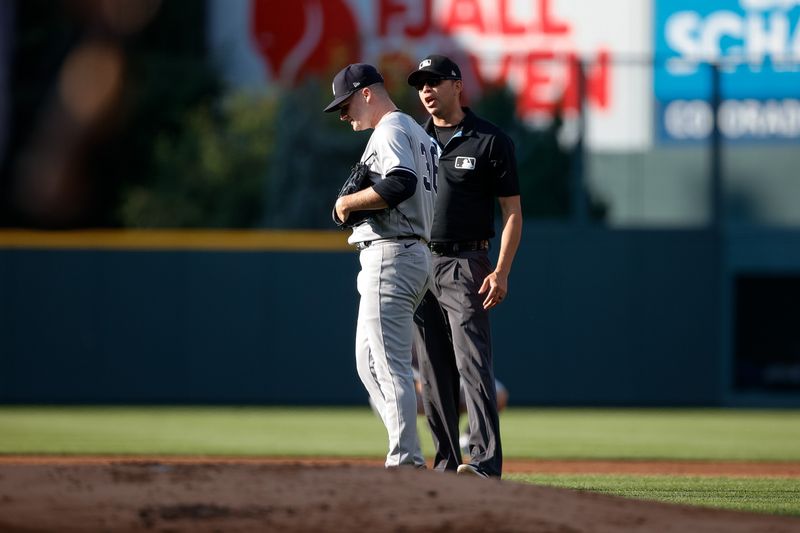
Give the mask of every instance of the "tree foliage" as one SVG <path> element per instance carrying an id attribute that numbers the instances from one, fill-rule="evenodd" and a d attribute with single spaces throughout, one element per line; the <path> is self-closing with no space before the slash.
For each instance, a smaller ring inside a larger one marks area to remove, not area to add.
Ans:
<path id="1" fill-rule="evenodd" d="M 156 135 L 151 146 L 153 176 L 148 182 L 134 185 L 122 195 L 119 215 L 123 225 L 131 227 L 251 227 L 258 224 L 263 214 L 264 181 L 275 144 L 276 133 L 275 112 L 277 104 L 273 97 L 238 94 L 217 107 L 205 104 L 188 111 L 183 118 L 181 127 L 176 133 L 166 132 Z"/>

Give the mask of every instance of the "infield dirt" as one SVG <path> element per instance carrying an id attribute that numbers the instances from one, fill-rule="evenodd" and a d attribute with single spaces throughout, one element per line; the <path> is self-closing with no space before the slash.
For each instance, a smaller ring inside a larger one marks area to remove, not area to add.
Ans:
<path id="1" fill-rule="evenodd" d="M 328 531 L 442 531 L 472 532 L 493 531 L 572 532 L 800 532 L 800 519 L 637 501 L 604 495 L 504 481 L 467 478 L 427 471 L 385 470 L 372 460 L 316 459 L 312 460 L 209 458 L 7 457 L 0 457 L 0 532 L 56 531 L 61 532 L 94 531 L 232 532 L 249 531 L 323 532 Z M 645 465 L 672 465 L 667 473 L 686 473 L 686 469 L 705 465 L 699 475 L 800 475 L 800 465 L 776 463 L 748 467 L 743 463 L 634 463 L 600 462 L 580 471 L 593 472 L 622 464 L 638 465 L 638 474 Z M 578 463 L 539 462 L 521 464 L 531 472 L 577 471 Z M 521 465 L 511 461 L 509 471 L 520 471 Z M 729 472 L 731 465 L 739 474 Z"/>

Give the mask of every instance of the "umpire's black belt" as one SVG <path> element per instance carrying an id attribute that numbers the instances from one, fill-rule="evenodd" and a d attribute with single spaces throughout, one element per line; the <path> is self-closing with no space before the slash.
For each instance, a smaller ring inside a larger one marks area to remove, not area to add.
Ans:
<path id="1" fill-rule="evenodd" d="M 424 243 L 426 242 L 424 238 L 414 235 L 409 235 L 407 236 L 401 236 L 386 238 L 381 238 L 370 241 L 366 241 L 360 242 L 355 243 L 356 248 L 360 251 L 365 249 L 369 247 L 373 244 L 395 241 L 405 241 L 409 240 L 420 241 Z"/>
<path id="2" fill-rule="evenodd" d="M 429 243 L 429 247 L 432 253 L 436 255 L 454 255 L 461 252 L 480 251 L 484 251 L 489 249 L 489 240 L 477 240 L 475 241 L 443 242 L 433 242 Z"/>

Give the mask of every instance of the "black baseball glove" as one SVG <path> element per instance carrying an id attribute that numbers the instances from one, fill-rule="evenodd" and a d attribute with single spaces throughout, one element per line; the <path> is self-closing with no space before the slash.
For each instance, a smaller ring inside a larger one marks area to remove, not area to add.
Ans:
<path id="1" fill-rule="evenodd" d="M 338 193 L 337 198 L 358 192 L 372 185 L 369 175 L 369 167 L 366 163 L 359 162 L 352 167 L 350 174 Z M 366 210 L 350 212 L 345 222 L 339 220 L 334 206 L 332 213 L 332 217 L 337 226 L 341 228 L 351 228 L 361 223 L 368 218 L 374 215 L 377 211 Z"/>

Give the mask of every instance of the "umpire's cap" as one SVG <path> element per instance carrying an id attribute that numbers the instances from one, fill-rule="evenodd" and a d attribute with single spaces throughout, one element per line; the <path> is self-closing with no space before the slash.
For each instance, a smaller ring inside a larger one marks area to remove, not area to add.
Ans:
<path id="1" fill-rule="evenodd" d="M 332 84 L 334 99 L 324 110 L 324 112 L 330 112 L 338 110 L 343 102 L 355 92 L 360 89 L 376 83 L 383 83 L 384 79 L 374 66 L 363 63 L 349 64 L 335 76 Z"/>
<path id="2" fill-rule="evenodd" d="M 426 57 L 419 64 L 417 70 L 411 73 L 408 77 L 408 84 L 412 86 L 416 86 L 425 81 L 434 78 L 457 80 L 462 78 L 460 69 L 456 63 L 446 56 L 433 54 Z"/>

